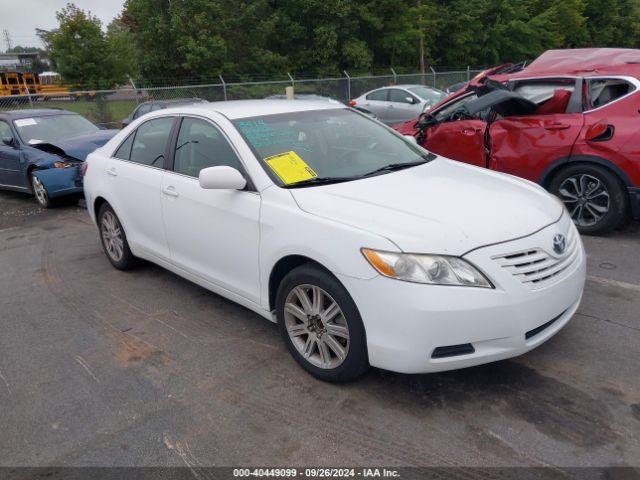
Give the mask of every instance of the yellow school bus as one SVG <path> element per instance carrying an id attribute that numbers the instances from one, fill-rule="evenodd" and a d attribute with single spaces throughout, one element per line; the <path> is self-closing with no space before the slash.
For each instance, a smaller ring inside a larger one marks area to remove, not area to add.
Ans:
<path id="1" fill-rule="evenodd" d="M 48 98 L 70 97 L 70 88 L 62 84 L 60 75 L 54 72 L 46 72 L 39 74 L 28 72 L 22 72 L 11 71 L 7 72 L 0 72 L 0 96 L 23 95 L 29 94 L 42 96 L 45 100 Z"/>

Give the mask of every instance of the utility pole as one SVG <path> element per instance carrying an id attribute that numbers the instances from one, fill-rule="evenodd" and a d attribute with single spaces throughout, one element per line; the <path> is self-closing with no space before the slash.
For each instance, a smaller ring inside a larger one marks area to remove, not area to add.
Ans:
<path id="1" fill-rule="evenodd" d="M 7 28 L 3 30 L 3 35 L 6 45 L 6 52 L 9 52 L 12 48 L 12 44 L 10 34 Z"/>
<path id="2" fill-rule="evenodd" d="M 422 29 L 422 17 L 420 12 L 418 17 L 419 27 L 420 32 L 419 39 L 419 57 L 420 71 L 423 75 L 426 71 L 425 59 L 424 52 L 424 33 Z M 416 0 L 416 6 L 419 12 L 421 5 L 421 0 Z"/>

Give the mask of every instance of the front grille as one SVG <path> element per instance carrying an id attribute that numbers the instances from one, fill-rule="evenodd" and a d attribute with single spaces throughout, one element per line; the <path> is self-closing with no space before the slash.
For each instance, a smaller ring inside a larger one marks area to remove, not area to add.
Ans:
<path id="1" fill-rule="evenodd" d="M 543 248 L 535 248 L 499 255 L 491 257 L 525 285 L 533 289 L 541 288 L 558 280 L 562 273 L 569 269 L 579 258 L 579 243 L 575 228 L 570 228 L 567 238 L 567 246 L 564 254 L 559 258 L 548 253 Z"/>
<path id="2" fill-rule="evenodd" d="M 474 353 L 475 351 L 474 347 L 469 343 L 466 344 L 454 345 L 437 347 L 432 354 L 432 358 L 444 358 L 448 357 L 464 355 Z"/>
<path id="3" fill-rule="evenodd" d="M 551 320 L 542 325 L 531 330 L 526 332 L 525 335 L 525 340 L 528 340 L 533 337 L 537 335 L 549 327 L 553 324 L 560 318 L 563 316 L 565 312 L 564 312 L 559 315 Z"/>

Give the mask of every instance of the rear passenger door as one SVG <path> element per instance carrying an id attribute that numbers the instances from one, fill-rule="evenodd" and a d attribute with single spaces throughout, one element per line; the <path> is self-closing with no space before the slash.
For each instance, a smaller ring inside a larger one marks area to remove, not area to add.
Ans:
<path id="1" fill-rule="evenodd" d="M 499 118 L 492 122 L 489 129 L 490 147 L 489 168 L 521 177 L 538 183 L 544 171 L 550 164 L 560 159 L 567 159 L 572 153 L 573 146 L 583 127 L 584 117 L 582 110 L 582 86 L 574 79 L 545 79 L 543 80 L 527 80 L 519 82 L 513 86 L 513 90 L 539 105 L 539 110 L 546 113 L 535 113 L 527 115 Z M 560 91 L 572 92 L 570 98 L 558 108 L 545 110 L 545 106 L 554 101 L 554 96 Z"/>
<path id="2" fill-rule="evenodd" d="M 123 223 L 128 239 L 134 250 L 143 250 L 148 254 L 168 262 L 170 258 L 168 243 L 165 236 L 161 205 L 161 188 L 166 156 L 172 129 L 177 117 L 170 116 L 150 119 L 140 124 L 138 128 L 128 136 L 115 152 L 113 157 L 109 160 L 105 173 L 114 195 L 109 199 Z"/>
<path id="3" fill-rule="evenodd" d="M 173 160 L 162 181 L 162 205 L 165 229 L 174 265 L 198 277 L 256 303 L 260 302 L 259 275 L 259 227 L 260 195 L 250 187 L 251 182 L 236 151 L 221 129 L 208 119 L 183 116 L 172 153 Z M 214 190 L 200 188 L 198 177 L 201 169 L 213 166 L 230 166 L 241 172 L 247 180 L 249 187 L 244 190 Z"/>

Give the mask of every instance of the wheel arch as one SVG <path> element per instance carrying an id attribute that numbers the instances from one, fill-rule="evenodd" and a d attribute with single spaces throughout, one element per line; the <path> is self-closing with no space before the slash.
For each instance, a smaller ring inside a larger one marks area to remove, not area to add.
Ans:
<path id="1" fill-rule="evenodd" d="M 34 191 L 32 183 L 32 173 L 37 170 L 42 170 L 48 168 L 37 164 L 31 164 L 27 167 L 26 172 L 26 184 L 29 188 L 32 194 Z"/>
<path id="2" fill-rule="evenodd" d="M 97 223 L 98 215 L 99 211 L 102 206 L 102 205 L 106 204 L 111 205 L 105 198 L 101 196 L 97 196 L 94 201 L 93 204 L 92 209 L 95 216 L 96 221 Z"/>
<path id="3" fill-rule="evenodd" d="M 538 183 L 546 189 L 548 189 L 553 178 L 565 167 L 577 164 L 591 164 L 600 166 L 606 168 L 618 177 L 625 187 L 629 187 L 634 186 L 627 174 L 618 166 L 614 163 L 602 157 L 591 155 L 576 155 L 559 159 L 550 164 L 543 172 Z"/>
<path id="4" fill-rule="evenodd" d="M 291 254 L 283 257 L 278 260 L 271 269 L 269 276 L 268 287 L 268 294 L 269 310 L 275 310 L 276 297 L 278 289 L 282 281 L 287 274 L 294 269 L 302 265 L 309 264 L 316 266 L 328 273 L 335 278 L 332 272 L 326 267 L 316 260 L 304 255 L 295 254 Z"/>

